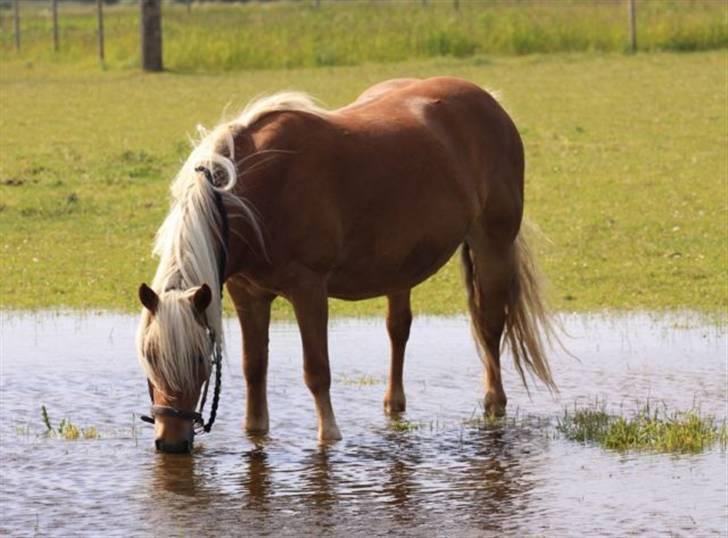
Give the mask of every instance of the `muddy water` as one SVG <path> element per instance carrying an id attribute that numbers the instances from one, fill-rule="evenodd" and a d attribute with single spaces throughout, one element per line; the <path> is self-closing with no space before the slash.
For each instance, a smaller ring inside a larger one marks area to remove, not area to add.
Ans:
<path id="1" fill-rule="evenodd" d="M 697 456 L 613 452 L 560 439 L 553 426 L 565 406 L 602 399 L 610 406 L 632 410 L 649 398 L 677 410 L 699 405 L 703 412 L 726 418 L 726 334 L 687 318 L 567 316 L 568 347 L 580 360 L 555 352 L 553 366 L 561 391 L 557 399 L 540 389 L 527 396 L 510 364 L 504 371 L 510 418 L 501 426 L 475 427 L 466 421 L 480 412 L 481 374 L 465 318 L 416 319 L 405 369 L 410 431 L 400 431 L 381 411 L 388 351 L 385 329 L 380 321 L 342 321 L 331 323 L 333 399 L 344 441 L 324 449 L 316 445 L 313 404 L 302 382 L 299 338 L 294 326 L 279 323 L 272 328 L 270 386 L 271 435 L 265 441 L 250 440 L 241 430 L 244 389 L 239 364 L 240 334 L 234 321 L 227 324 L 228 352 L 219 417 L 212 434 L 198 438 L 193 457 L 155 455 L 151 428 L 132 418 L 149 407 L 145 384 L 132 352 L 136 318 L 112 315 L 2 315 L 0 358 L 1 534 L 40 536 L 378 535 L 501 536 L 613 536 L 638 535 L 715 536 L 726 535 L 726 454 L 717 447 Z M 46 404 L 53 423 L 65 416 L 80 426 L 95 425 L 102 437 L 94 440 L 66 441 L 41 436 L 40 404 Z"/>

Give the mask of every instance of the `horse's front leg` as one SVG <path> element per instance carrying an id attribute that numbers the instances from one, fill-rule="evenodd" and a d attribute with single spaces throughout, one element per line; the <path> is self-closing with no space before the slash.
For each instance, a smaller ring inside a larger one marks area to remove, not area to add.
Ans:
<path id="1" fill-rule="evenodd" d="M 229 284 L 228 288 L 235 304 L 243 336 L 243 372 L 245 377 L 247 390 L 246 399 L 246 414 L 245 427 L 248 432 L 259 434 L 267 433 L 269 429 L 269 420 L 266 383 L 267 378 L 269 330 L 271 307 L 274 296 L 270 295 L 259 296 L 250 294 L 247 290 L 234 284 Z"/>
<path id="2" fill-rule="evenodd" d="M 325 281 L 314 278 L 310 278 L 289 295 L 293 305 L 302 340 L 304 368 L 304 379 L 314 398 L 318 419 L 318 437 L 320 441 L 329 441 L 341 439 L 341 434 L 336 422 L 330 398 L 331 377 L 329 363 L 327 339 L 328 307 L 328 299 Z"/>

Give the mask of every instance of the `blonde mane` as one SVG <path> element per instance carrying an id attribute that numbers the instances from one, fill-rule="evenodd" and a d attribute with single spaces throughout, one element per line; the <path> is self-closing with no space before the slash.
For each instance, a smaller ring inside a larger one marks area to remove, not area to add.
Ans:
<path id="1" fill-rule="evenodd" d="M 262 252 L 266 252 L 260 223 L 252 205 L 232 192 L 238 181 L 238 167 L 243 161 L 236 161 L 233 133 L 250 126 L 269 113 L 280 111 L 300 111 L 322 116 L 328 113 L 306 94 L 298 92 L 282 92 L 252 100 L 236 118 L 221 123 L 211 130 L 198 127 L 200 138 L 171 185 L 171 209 L 156 235 L 153 253 L 159 257 L 159 265 L 151 286 L 160 298 L 160 306 L 153 317 L 147 309 L 143 309 L 137 336 L 137 348 L 139 361 L 152 383 L 159 388 L 165 386 L 179 393 L 190 388 L 195 384 L 195 363 L 199 356 L 209 354 L 209 343 L 204 328 L 196 321 L 188 300 L 189 290 L 206 283 L 212 291 L 212 299 L 205 313 L 206 324 L 222 345 L 223 334 L 222 323 L 221 285 L 218 266 L 221 248 L 226 248 L 220 232 L 224 216 L 220 214 L 215 198 L 218 194 L 225 205 L 240 210 L 229 217 L 247 219 L 255 233 L 254 241 Z M 201 165 L 214 173 L 216 185 L 212 185 L 201 172 L 195 171 Z M 153 366 L 146 358 L 151 345 L 156 352 Z"/>

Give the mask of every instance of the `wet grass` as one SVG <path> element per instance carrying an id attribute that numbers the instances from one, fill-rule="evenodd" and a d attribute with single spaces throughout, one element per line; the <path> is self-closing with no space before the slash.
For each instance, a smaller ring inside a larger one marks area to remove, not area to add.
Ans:
<path id="1" fill-rule="evenodd" d="M 339 66 L 445 56 L 464 57 L 487 54 L 510 55 L 579 51 L 624 52 L 628 46 L 626 6 L 622 1 L 585 2 L 577 0 L 550 2 L 506 0 L 462 1 L 457 11 L 450 0 L 423 3 L 419 0 L 387 2 L 324 2 L 315 10 L 311 1 L 291 2 L 195 5 L 189 14 L 184 6 L 165 5 L 163 19 L 165 62 L 172 71 L 217 72 L 227 70 Z M 724 48 L 728 43 L 724 4 L 710 0 L 640 0 L 637 15 L 641 51 L 691 51 Z M 19 59 L 40 64 L 95 65 L 96 61 L 96 23 L 94 6 L 61 5 L 61 51 L 55 55 L 51 48 L 51 21 L 47 3 L 22 3 L 23 41 Z M 139 65 L 137 6 L 107 6 L 105 23 L 107 68 L 130 68 Z M 16 58 L 11 31 L 0 32 L 0 60 Z M 10 13 L 4 13 L 4 26 L 9 31 Z"/>
<path id="2" fill-rule="evenodd" d="M 86 440 L 99 439 L 100 435 L 95 426 L 80 427 L 75 424 L 66 418 L 61 420 L 57 427 L 53 427 L 46 406 L 42 404 L 41 409 L 41 419 L 46 429 L 44 433 L 45 437 L 54 437 L 69 441 L 82 439 Z"/>
<path id="3" fill-rule="evenodd" d="M 558 422 L 557 430 L 568 439 L 579 442 L 599 444 L 605 448 L 622 451 L 627 450 L 648 450 L 660 452 L 691 453 L 698 453 L 718 443 L 724 450 L 728 439 L 728 435 L 725 422 L 719 425 L 712 417 L 704 416 L 694 410 L 683 412 L 671 411 L 651 405 L 647 403 L 633 415 L 628 417 L 611 414 L 606 411 L 606 405 L 598 404 L 589 408 L 577 408 L 566 410 Z"/>
<path id="4" fill-rule="evenodd" d="M 426 424 L 422 422 L 406 420 L 407 419 L 398 419 L 390 420 L 389 427 L 392 431 L 405 433 L 417 431 L 425 428 Z M 433 429 L 433 425 L 432 421 L 429 425 L 431 431 Z"/>
<path id="5" fill-rule="evenodd" d="M 99 308 L 138 311 L 136 288 L 152 277 L 157 263 L 150 255 L 151 241 L 168 208 L 168 184 L 190 149 L 186 139 L 197 123 L 214 124 L 228 103 L 233 111 L 257 94 L 290 87 L 309 91 L 333 107 L 349 102 L 367 86 L 390 77 L 445 75 L 460 76 L 500 91 L 524 138 L 527 156 L 526 211 L 550 240 L 537 248 L 544 271 L 551 281 L 551 300 L 559 310 L 576 311 L 607 309 L 689 309 L 721 314 L 728 306 L 728 248 L 724 239 L 726 210 L 725 127 L 725 54 L 719 51 L 692 54 L 596 55 L 557 55 L 488 59 L 440 59 L 356 67 L 247 72 L 243 74 L 146 76 L 137 73 L 81 71 L 59 65 L 38 69 L 19 63 L 2 63 L 0 91 L 4 105 L 0 121 L 0 308 Z M 414 291 L 413 304 L 417 314 L 451 314 L 463 312 L 466 303 L 456 260 Z M 385 309 L 384 300 L 351 303 L 332 301 L 331 316 L 381 315 Z M 292 317 L 285 301 L 276 301 L 274 314 L 277 319 Z"/>
<path id="6" fill-rule="evenodd" d="M 676 411 L 648 402 L 632 413 L 625 413 L 622 408 L 619 413 L 609 413 L 605 402 L 597 402 L 590 406 L 566 409 L 561 417 L 553 417 L 521 413 L 519 409 L 500 417 L 486 415 L 482 408 L 476 409 L 468 419 L 462 421 L 412 420 L 398 415 L 389 421 L 389 428 L 393 431 L 402 433 L 460 431 L 474 430 L 499 434 L 506 432 L 525 433 L 548 439 L 565 439 L 585 444 L 595 444 L 609 450 L 687 454 L 701 453 L 717 445 L 724 451 L 728 448 L 728 428 L 725 421 L 720 422 L 695 410 Z"/>
<path id="7" fill-rule="evenodd" d="M 565 409 L 563 415 L 555 418 L 521 413 L 516 409 L 514 413 L 499 417 L 485 415 L 482 408 L 475 410 L 469 418 L 460 422 L 442 421 L 437 418 L 430 420 L 412 420 L 402 416 L 393 416 L 388 423 L 388 430 L 404 434 L 417 432 L 434 433 L 455 430 L 474 430 L 496 432 L 511 430 L 527 431 L 555 439 L 563 438 L 585 444 L 595 444 L 607 449 L 619 451 L 649 451 L 663 453 L 700 453 L 717 445 L 724 451 L 728 448 L 728 426 L 725 421 L 720 422 L 695 410 L 675 411 L 648 401 L 634 413 L 627 414 L 608 413 L 606 403 L 598 402 L 586 407 L 575 406 L 571 409 Z M 52 425 L 46 406 L 41 407 L 41 419 L 45 430 L 40 436 L 71 441 L 82 439 L 89 440 L 102 438 L 95 426 L 80 427 L 64 417 L 56 428 Z M 108 438 L 137 440 L 136 417 L 132 417 L 131 431 L 113 434 Z M 16 427 L 16 433 L 23 437 L 31 437 L 33 433 L 28 424 Z M 370 377 L 364 375 L 363 379 L 352 377 L 348 385 L 369 386 Z"/>
<path id="8" fill-rule="evenodd" d="M 335 383 L 348 386 L 361 386 L 359 387 L 367 386 L 380 385 L 385 383 L 385 380 L 381 377 L 377 377 L 366 374 L 360 374 L 348 375 L 347 374 L 336 376 Z"/>

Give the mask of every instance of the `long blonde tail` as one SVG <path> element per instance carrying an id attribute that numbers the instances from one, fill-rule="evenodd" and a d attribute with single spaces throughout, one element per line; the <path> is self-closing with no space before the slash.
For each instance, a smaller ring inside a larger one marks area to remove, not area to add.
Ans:
<path id="1" fill-rule="evenodd" d="M 522 228 L 514 244 L 514 253 L 513 274 L 507 296 L 505 325 L 501 347 L 510 349 L 517 370 L 525 386 L 528 387 L 524 367 L 547 386 L 551 390 L 557 391 L 546 356 L 545 349 L 547 343 L 559 343 L 556 327 L 551 317 L 543 295 L 543 278 L 537 266 L 533 255 L 528 245 Z M 464 244 L 462 250 L 462 262 L 474 335 L 481 350 L 486 350 L 486 340 L 485 327 L 476 297 L 478 283 L 477 268 L 474 268 L 469 246 Z"/>

